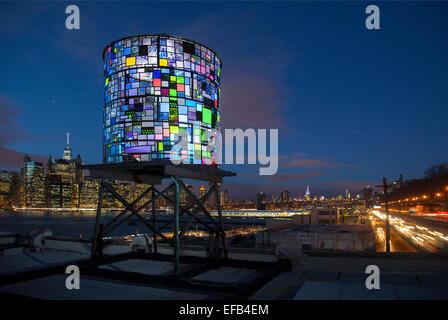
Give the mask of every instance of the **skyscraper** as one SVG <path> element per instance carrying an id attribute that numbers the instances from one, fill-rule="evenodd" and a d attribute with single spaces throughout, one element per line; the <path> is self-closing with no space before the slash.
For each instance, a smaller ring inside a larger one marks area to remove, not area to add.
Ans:
<path id="1" fill-rule="evenodd" d="M 265 198 L 265 194 L 263 192 L 259 192 L 257 195 L 257 210 L 266 210 Z"/>
<path id="2" fill-rule="evenodd" d="M 203 185 L 200 187 L 199 194 L 199 198 L 202 198 L 206 193 L 205 188 Z"/>
<path id="3" fill-rule="evenodd" d="M 21 171 L 22 182 L 24 187 L 24 203 L 26 207 L 30 207 L 41 208 L 45 206 L 45 194 L 44 171 L 44 167 L 42 163 L 32 161 L 28 155 L 25 155 L 24 160 L 23 167 Z"/>
<path id="4" fill-rule="evenodd" d="M 47 169 L 45 183 L 45 198 L 46 206 L 53 208 L 80 208 L 80 201 L 81 185 L 83 182 L 83 171 L 79 169 L 83 163 L 79 154 L 78 154 L 77 158 L 72 158 L 72 151 L 69 144 L 69 134 L 67 134 L 67 144 L 63 153 L 63 159 L 53 159 L 51 154 L 47 162 Z"/>
<path id="5" fill-rule="evenodd" d="M 282 191 L 281 194 L 281 201 L 283 202 L 287 202 L 291 200 L 291 199 L 289 191 L 285 190 L 286 191 Z"/>
<path id="6" fill-rule="evenodd" d="M 200 187 L 199 194 L 199 199 L 200 199 L 206 195 L 206 191 L 204 186 L 203 185 Z M 203 202 L 204 205 L 206 206 L 208 205 L 208 201 Z"/>
<path id="7" fill-rule="evenodd" d="M 72 151 L 69 144 L 69 133 L 67 133 L 67 144 L 65 149 L 64 150 L 63 155 L 63 159 L 68 161 L 72 160 Z"/>
<path id="8" fill-rule="evenodd" d="M 82 183 L 80 193 L 80 208 L 93 208 L 97 206 L 98 201 L 99 189 L 99 185 L 98 181 L 92 180 L 86 180 Z"/>
<path id="9" fill-rule="evenodd" d="M 309 186 L 307 185 L 305 196 L 306 201 L 307 200 L 310 200 L 311 197 L 310 194 Z"/>
<path id="10" fill-rule="evenodd" d="M 227 189 L 225 190 L 221 190 L 220 193 L 220 202 L 221 206 L 226 205 L 228 201 L 228 191 Z"/>

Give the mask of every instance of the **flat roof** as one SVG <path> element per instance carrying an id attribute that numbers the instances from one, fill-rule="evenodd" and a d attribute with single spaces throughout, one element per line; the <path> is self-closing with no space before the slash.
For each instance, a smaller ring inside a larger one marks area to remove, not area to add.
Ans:
<path id="1" fill-rule="evenodd" d="M 448 299 L 448 272 L 446 268 L 447 260 L 438 261 L 439 267 L 435 267 L 436 260 L 429 259 L 374 259 L 353 256 L 351 260 L 344 257 L 312 257 L 303 259 L 313 259 L 313 263 L 305 261 L 302 267 L 294 267 L 291 272 L 284 272 L 279 274 L 250 296 L 248 300 L 273 299 L 291 300 L 316 299 L 355 300 L 364 299 Z M 182 288 L 143 284 L 121 280 L 114 280 L 81 273 L 81 290 L 67 290 L 65 286 L 67 275 L 61 274 L 0 286 L 0 296 L 8 298 L 7 294 L 40 299 L 54 299 L 71 300 L 75 299 L 114 300 L 196 300 L 225 299 L 227 295 L 217 292 L 192 290 L 187 287 Z M 46 249 L 40 252 L 15 251 L 0 256 L 0 275 L 16 272 L 32 267 L 44 266 L 79 259 L 88 258 L 89 254 L 85 252 Z M 171 262 L 137 259 L 109 263 L 99 267 L 103 270 L 115 270 L 148 275 L 161 275 L 171 270 Z M 210 280 L 215 282 L 228 283 L 236 280 L 247 281 L 257 276 L 259 270 L 222 266 L 208 271 L 191 278 L 196 281 Z M 365 285 L 366 275 L 363 271 L 368 263 L 377 263 L 381 268 L 381 290 L 366 290 Z M 182 268 L 188 269 L 188 263 L 181 263 Z"/>
<path id="2" fill-rule="evenodd" d="M 308 232 L 331 233 L 340 233 L 361 232 L 372 232 L 370 225 L 360 225 L 356 224 L 352 225 L 334 225 L 312 224 L 298 224 L 282 229 L 281 229 L 276 232 Z"/>

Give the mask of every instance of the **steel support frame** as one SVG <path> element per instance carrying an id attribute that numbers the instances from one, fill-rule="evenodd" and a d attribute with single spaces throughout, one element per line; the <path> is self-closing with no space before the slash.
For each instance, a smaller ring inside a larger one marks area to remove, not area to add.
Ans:
<path id="1" fill-rule="evenodd" d="M 177 236 L 181 241 L 185 236 L 186 232 L 194 221 L 205 227 L 211 236 L 221 240 L 221 248 L 216 248 L 217 252 L 214 252 L 214 256 L 219 257 L 223 256 L 227 259 L 227 252 L 225 240 L 225 234 L 220 203 L 220 194 L 219 196 L 220 184 L 217 182 L 210 182 L 210 187 L 207 193 L 199 199 L 191 192 L 180 178 L 176 177 L 171 177 L 173 182 L 162 191 L 157 190 L 153 184 L 136 199 L 132 203 L 128 203 L 125 199 L 118 194 L 109 182 L 100 179 L 100 183 L 98 203 L 95 221 L 94 234 L 92 239 L 91 258 L 102 257 L 103 244 L 102 239 L 118 226 L 129 219 L 130 217 L 135 216 L 146 225 L 153 235 L 153 243 L 154 253 L 157 253 L 158 249 L 157 245 L 159 237 L 172 246 L 174 250 L 174 273 L 180 276 L 180 267 L 177 262 L 179 260 L 180 250 L 178 243 Z M 101 222 L 101 213 L 104 190 L 108 191 L 113 197 L 121 202 L 126 207 L 116 217 L 105 226 Z M 158 228 L 157 223 L 156 206 L 155 201 L 159 198 L 163 198 L 173 205 L 175 214 L 173 220 L 163 225 Z M 216 200 L 219 216 L 219 224 L 211 215 L 203 204 L 214 194 L 215 193 Z M 184 207 L 179 204 L 179 194 L 182 189 L 194 203 L 190 206 Z M 141 216 L 140 211 L 152 204 L 152 224 L 150 223 Z M 165 237 L 162 232 L 167 227 L 173 223 L 173 239 L 171 240 Z M 190 218 L 186 224 L 182 227 L 178 224 L 179 219 L 183 214 L 187 214 Z M 152 198 L 136 209 L 135 205 L 151 192 Z M 167 196 L 167 193 L 174 188 L 174 199 Z M 207 218 L 207 222 L 203 221 L 199 216 L 200 212 Z"/>
<path id="2" fill-rule="evenodd" d="M 156 248 L 157 246 L 157 235 L 168 243 L 172 244 L 172 241 L 165 237 L 160 231 L 156 229 L 156 225 L 155 223 L 156 217 L 155 205 L 152 206 L 153 226 L 141 216 L 139 212 L 155 201 L 161 194 L 156 195 L 135 210 L 134 206 L 140 201 L 151 191 L 155 190 L 153 186 L 151 186 L 146 190 L 136 199 L 130 204 L 122 197 L 117 193 L 111 184 L 102 179 L 100 180 L 99 197 L 95 221 L 94 234 L 92 239 L 91 258 L 94 258 L 102 256 L 102 238 L 108 234 L 119 225 L 128 220 L 131 216 L 135 216 L 146 225 L 149 230 L 153 232 L 153 240 Z M 105 188 L 113 197 L 121 202 L 125 207 L 109 224 L 102 228 L 101 219 L 101 213 L 104 190 Z M 162 193 L 169 189 L 168 186 Z M 130 214 L 126 215 L 129 210 Z"/>

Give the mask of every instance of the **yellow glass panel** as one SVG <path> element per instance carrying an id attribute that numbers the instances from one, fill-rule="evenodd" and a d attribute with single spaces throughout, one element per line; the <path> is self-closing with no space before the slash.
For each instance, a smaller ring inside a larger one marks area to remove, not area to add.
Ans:
<path id="1" fill-rule="evenodd" d="M 126 66 L 130 66 L 135 65 L 136 61 L 136 58 L 134 57 L 127 57 L 126 60 Z"/>
<path id="2" fill-rule="evenodd" d="M 160 59 L 159 61 L 159 65 L 162 66 L 168 66 L 167 59 Z"/>

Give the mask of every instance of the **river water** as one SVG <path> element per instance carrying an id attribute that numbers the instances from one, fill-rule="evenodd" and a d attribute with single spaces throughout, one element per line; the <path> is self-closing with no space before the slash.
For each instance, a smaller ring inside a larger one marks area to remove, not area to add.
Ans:
<path id="1" fill-rule="evenodd" d="M 81 237 L 86 238 L 91 238 L 93 234 L 95 218 L 95 211 L 65 212 L 39 212 L 35 211 L 29 212 L 5 211 L 0 211 L 0 232 L 12 232 L 26 234 L 38 228 L 49 228 L 53 233 L 53 235 L 73 238 L 77 238 Z M 261 218 L 251 217 L 247 218 L 237 217 L 227 217 L 223 220 L 227 228 L 250 226 L 263 227 L 266 220 L 271 220 L 271 218 Z M 110 233 L 108 236 L 119 236 L 135 234 L 136 232 L 143 233 L 150 232 L 142 223 L 133 218 L 131 224 L 127 221 L 123 223 Z M 118 211 L 106 212 L 103 210 L 101 218 L 101 222 L 105 225 L 119 213 Z M 158 219 L 158 225 L 160 226 L 172 219 L 172 215 L 168 214 L 162 214 Z M 184 215 L 181 218 L 181 224 L 187 221 L 188 217 Z M 150 220 L 152 215 L 142 215 Z M 173 231 L 171 226 L 163 231 Z M 209 221 L 205 218 L 204 221 Z"/>

